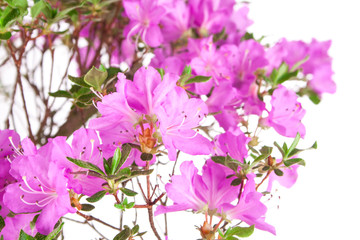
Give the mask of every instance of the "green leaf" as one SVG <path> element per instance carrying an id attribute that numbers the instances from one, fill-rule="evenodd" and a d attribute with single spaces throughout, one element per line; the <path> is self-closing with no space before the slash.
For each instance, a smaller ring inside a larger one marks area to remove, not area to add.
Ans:
<path id="1" fill-rule="evenodd" d="M 30 13 L 32 18 L 36 18 L 42 11 L 46 17 L 50 15 L 51 10 L 51 6 L 47 5 L 45 1 L 41 0 L 37 2 L 36 2 L 31 9 Z"/>
<path id="2" fill-rule="evenodd" d="M 309 148 L 305 149 L 298 149 L 296 148 L 291 151 L 288 155 L 288 159 L 289 158 L 303 151 L 313 149 L 317 149 L 317 142 L 315 141 L 313 145 Z"/>
<path id="3" fill-rule="evenodd" d="M 136 171 L 132 171 L 131 174 L 130 178 L 137 177 L 135 176 L 150 175 L 153 171 L 155 169 L 150 169 L 148 170 L 142 170 Z"/>
<path id="4" fill-rule="evenodd" d="M 185 84 L 198 83 L 202 82 L 206 82 L 210 80 L 211 79 L 211 75 L 210 77 L 204 76 L 196 76 L 193 78 L 191 78 L 186 81 Z"/>
<path id="5" fill-rule="evenodd" d="M 319 96 L 319 95 L 314 92 L 312 92 L 308 94 L 310 100 L 315 104 L 319 104 L 321 100 Z"/>
<path id="6" fill-rule="evenodd" d="M 159 73 L 161 77 L 162 81 L 165 74 L 165 72 L 163 68 L 156 68 L 156 69 Z"/>
<path id="7" fill-rule="evenodd" d="M 140 157 L 142 161 L 148 161 L 152 160 L 153 156 L 153 154 L 147 153 L 142 153 Z"/>
<path id="8" fill-rule="evenodd" d="M 241 178 L 237 178 L 235 179 L 231 182 L 231 186 L 237 186 L 241 184 L 242 180 Z"/>
<path id="9" fill-rule="evenodd" d="M 91 93 L 85 94 L 78 97 L 77 100 L 78 101 L 82 103 L 91 103 L 92 99 L 95 98 L 95 93 L 94 95 L 91 91 Z"/>
<path id="10" fill-rule="evenodd" d="M 21 229 L 20 234 L 18 240 L 35 240 L 35 238 L 27 234 Z"/>
<path id="11" fill-rule="evenodd" d="M 81 86 L 88 88 L 90 88 L 90 84 L 89 86 L 84 80 L 84 77 L 75 77 L 68 75 L 69 80 L 78 85 Z"/>
<path id="12" fill-rule="evenodd" d="M 119 147 L 115 150 L 114 156 L 113 156 L 111 165 L 110 174 L 114 174 L 118 168 L 119 165 L 121 161 L 121 151 Z"/>
<path id="13" fill-rule="evenodd" d="M 303 159 L 299 158 L 292 158 L 294 159 L 289 159 L 285 161 L 284 160 L 284 165 L 288 167 L 292 165 L 296 164 L 300 165 L 305 166 L 305 161 Z"/>
<path id="14" fill-rule="evenodd" d="M 274 144 L 280 152 L 283 158 L 285 156 L 285 152 L 284 151 L 279 144 L 275 141 Z"/>
<path id="15" fill-rule="evenodd" d="M 131 190 L 126 188 L 120 188 L 121 192 L 122 192 L 127 196 L 132 196 L 130 197 L 137 195 L 137 192 Z"/>
<path id="16" fill-rule="evenodd" d="M 286 143 L 284 141 L 283 146 L 284 147 L 282 147 L 285 153 L 289 152 L 288 151 L 288 148 Z"/>
<path id="17" fill-rule="evenodd" d="M 182 74 L 183 75 L 190 75 L 192 71 L 191 66 L 189 65 L 187 66 L 185 66 L 183 71 Z"/>
<path id="18" fill-rule="evenodd" d="M 11 36 L 11 32 L 6 32 L 4 33 L 0 33 L 0 39 L 5 40 L 6 40 L 10 39 L 12 35 Z"/>
<path id="19" fill-rule="evenodd" d="M 36 222 L 40 214 L 36 214 L 38 215 L 35 215 L 33 219 L 30 223 L 30 228 L 33 230 L 35 228 Z"/>
<path id="20" fill-rule="evenodd" d="M 53 230 L 50 234 L 46 236 L 45 240 L 52 240 L 56 238 L 56 237 L 60 232 L 64 224 L 65 223 L 61 223 L 58 227 Z"/>
<path id="21" fill-rule="evenodd" d="M 108 162 L 104 157 L 103 160 L 103 164 L 105 171 L 106 174 L 109 175 L 111 174 L 111 170 Z"/>
<path id="22" fill-rule="evenodd" d="M 38 232 L 35 236 L 35 239 L 38 240 L 45 240 L 46 236 L 47 235 L 43 235 L 39 233 Z"/>
<path id="23" fill-rule="evenodd" d="M 93 164 L 89 162 L 83 161 L 78 159 L 74 159 L 69 157 L 67 157 L 67 159 L 75 164 L 80 167 L 91 170 L 100 174 L 101 175 L 105 175 L 103 171 L 100 168 Z"/>
<path id="24" fill-rule="evenodd" d="M 299 142 L 301 137 L 299 133 L 298 132 L 293 142 L 289 148 L 285 153 L 285 154 L 284 158 L 286 159 L 288 157 L 289 153 L 290 153 L 295 149 Z"/>
<path id="25" fill-rule="evenodd" d="M 28 6 L 28 4 L 27 0 L 6 0 L 6 3 L 7 1 L 9 5 L 14 8 L 19 8 L 23 10 L 26 10 Z"/>
<path id="26" fill-rule="evenodd" d="M 137 233 L 138 233 L 139 229 L 139 225 L 138 224 L 134 226 L 131 231 L 131 234 L 134 235 Z"/>
<path id="27" fill-rule="evenodd" d="M 5 226 L 5 222 L 2 216 L 0 216 L 0 233 L 1 231 Z"/>
<path id="28" fill-rule="evenodd" d="M 270 168 L 270 166 L 264 166 L 262 169 L 262 171 L 268 171 Z"/>
<path id="29" fill-rule="evenodd" d="M 90 211 L 94 209 L 96 207 L 91 204 L 81 204 L 81 211 Z"/>
<path id="30" fill-rule="evenodd" d="M 278 176 L 283 176 L 283 174 L 284 174 L 282 170 L 278 169 L 274 169 L 275 174 Z"/>
<path id="31" fill-rule="evenodd" d="M 128 239 L 131 235 L 131 229 L 129 228 L 125 228 L 125 229 L 115 236 L 113 240 L 124 240 Z"/>
<path id="32" fill-rule="evenodd" d="M 124 179 L 128 179 L 129 176 L 131 176 L 131 172 L 130 168 L 126 167 L 127 168 L 124 168 L 119 171 L 114 175 L 109 175 L 107 178 L 111 180 L 117 180 L 122 178 Z"/>
<path id="33" fill-rule="evenodd" d="M 271 81 L 273 84 L 273 86 L 277 86 L 277 85 L 282 83 L 292 78 L 297 76 L 299 71 L 297 70 L 293 71 L 289 71 L 289 67 L 284 61 L 279 67 L 278 69 L 273 69 L 273 70 L 270 76 Z"/>
<path id="34" fill-rule="evenodd" d="M 225 165 L 225 157 L 221 156 L 214 156 L 210 158 L 216 163 L 220 164 Z"/>
<path id="35" fill-rule="evenodd" d="M 226 166 L 234 171 L 237 171 L 238 167 L 241 163 L 238 161 L 234 159 L 232 159 L 228 154 L 225 158 L 225 166 Z"/>
<path id="36" fill-rule="evenodd" d="M 100 91 L 101 91 L 101 86 L 107 78 L 108 74 L 107 71 L 103 71 L 98 69 L 94 67 L 92 67 L 90 71 L 86 73 L 86 74 L 84 77 L 84 81 L 89 85 L 95 88 L 95 90 Z"/>
<path id="37" fill-rule="evenodd" d="M 14 20 L 19 16 L 20 16 L 20 10 L 16 8 L 13 8 L 9 6 L 8 5 L 2 13 L 0 19 L 0 26 L 4 28 L 5 27 L 9 24 L 8 23 Z"/>
<path id="38" fill-rule="evenodd" d="M 252 235 L 254 231 L 254 225 L 253 225 L 249 227 L 235 227 L 229 230 L 226 234 L 226 236 L 235 236 L 233 235 L 244 238 L 248 237 Z"/>
<path id="39" fill-rule="evenodd" d="M 128 157 L 132 149 L 132 147 L 128 144 L 123 144 L 122 146 L 121 153 L 121 157 L 120 161 L 118 165 L 117 172 L 120 167 L 124 164 Z"/>
<path id="40" fill-rule="evenodd" d="M 55 97 L 59 97 L 72 98 L 72 94 L 66 91 L 62 90 L 58 90 L 58 91 L 50 93 L 49 94 L 50 96 Z"/>
<path id="41" fill-rule="evenodd" d="M 106 195 L 106 191 L 105 190 L 101 190 L 103 191 L 100 191 L 94 194 L 90 197 L 86 198 L 87 201 L 92 203 L 96 202 L 100 200 Z"/>
<path id="42" fill-rule="evenodd" d="M 134 207 L 135 203 L 136 202 L 131 202 L 127 204 L 126 207 L 128 209 L 130 209 Z"/>

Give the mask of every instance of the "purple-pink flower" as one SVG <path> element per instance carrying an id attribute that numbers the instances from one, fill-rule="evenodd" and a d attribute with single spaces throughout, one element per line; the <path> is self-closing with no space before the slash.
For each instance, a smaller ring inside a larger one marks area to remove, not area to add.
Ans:
<path id="1" fill-rule="evenodd" d="M 162 17 L 166 12 L 165 8 L 160 5 L 157 0 L 124 0 L 123 3 L 126 14 L 130 20 L 130 23 L 126 27 L 124 31 L 125 37 L 126 35 L 128 39 L 136 34 L 147 44 L 152 47 L 156 47 L 160 45 L 163 41 L 163 36 L 160 29 L 159 24 Z"/>
<path id="2" fill-rule="evenodd" d="M 56 153 L 51 142 L 38 149 L 37 154 L 31 155 L 26 155 L 18 156 L 12 163 L 12 167 L 13 175 L 18 176 L 17 182 L 7 186 L 3 199 L 5 206 L 15 213 L 33 213 L 41 211 L 36 223 L 36 227 L 39 233 L 46 235 L 49 234 L 60 217 L 68 213 L 73 213 L 77 211 L 71 207 L 69 195 L 67 188 L 67 180 L 62 169 L 54 162 L 52 158 Z"/>
<path id="3" fill-rule="evenodd" d="M 168 206 L 158 206 L 154 214 L 157 215 L 169 212 L 180 211 L 190 209 L 194 211 L 221 211 L 221 206 L 225 203 L 229 203 L 236 199 L 238 192 L 238 188 L 230 185 L 232 179 L 225 178 L 233 172 L 224 166 L 217 164 L 210 160 L 208 160 L 203 168 L 202 176 L 198 174 L 198 170 L 194 165 L 192 161 L 189 161 L 182 163 L 180 169 L 182 175 L 176 175 L 171 178 L 171 183 L 166 184 L 165 188 L 168 196 L 174 203 L 174 205 Z"/>
<path id="4" fill-rule="evenodd" d="M 265 214 L 267 210 L 266 206 L 260 201 L 262 194 L 256 191 L 255 187 L 254 174 L 247 174 L 247 179 L 239 200 L 237 204 L 233 206 L 232 202 L 239 196 L 239 187 L 231 185 L 233 178 L 226 177 L 234 173 L 228 168 L 208 160 L 203 167 L 202 175 L 198 175 L 198 171 L 192 162 L 183 162 L 180 168 L 182 175 L 176 175 L 171 178 L 171 182 L 165 186 L 168 197 L 175 203 L 170 206 L 158 206 L 155 212 L 155 215 L 171 212 L 180 211 L 190 209 L 194 211 L 200 211 L 210 215 L 217 215 L 228 220 L 238 219 L 243 221 L 250 225 L 255 225 L 256 228 L 275 234 L 275 228 L 265 222 Z"/>
<path id="5" fill-rule="evenodd" d="M 305 135 L 305 127 L 301 121 L 304 116 L 306 111 L 302 108 L 301 104 L 297 101 L 297 97 L 296 93 L 292 91 L 281 85 L 280 84 L 276 90 L 273 93 L 271 101 L 272 108 L 267 118 L 263 119 L 263 124 L 272 127 L 280 134 L 287 137 L 295 137 L 298 132 L 303 138 Z"/>
<path id="6" fill-rule="evenodd" d="M 231 204 L 225 204 L 223 207 L 223 214 L 230 220 L 235 219 L 239 219 L 245 222 L 250 225 L 254 225 L 256 229 L 257 228 L 262 230 L 267 231 L 275 235 L 276 233 L 275 228 L 271 225 L 265 222 L 265 216 L 267 209 L 266 207 L 260 200 L 263 195 L 256 191 L 255 187 L 254 174 L 247 174 L 247 180 L 239 201 L 237 205 L 235 206 Z"/>

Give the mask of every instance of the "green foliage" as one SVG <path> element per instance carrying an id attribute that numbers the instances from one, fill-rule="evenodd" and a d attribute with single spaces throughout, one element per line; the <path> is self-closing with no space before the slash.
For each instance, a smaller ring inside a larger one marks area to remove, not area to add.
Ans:
<path id="1" fill-rule="evenodd" d="M 100 191 L 85 199 L 87 200 L 87 201 L 92 203 L 96 202 L 100 200 L 106 195 L 106 191 L 105 190 L 101 190 L 103 191 Z"/>
<path id="2" fill-rule="evenodd" d="M 69 157 L 67 157 L 67 159 L 75 164 L 80 167 L 91 170 L 101 175 L 105 175 L 105 173 L 97 166 L 89 162 L 87 162 L 82 160 L 76 159 Z"/>
<path id="3" fill-rule="evenodd" d="M 92 67 L 90 71 L 84 76 L 84 82 L 93 87 L 94 87 L 95 90 L 100 91 L 101 91 L 101 86 L 105 81 L 106 80 L 108 75 L 107 71 L 102 68 L 103 69 L 98 69 L 94 67 Z"/>
<path id="4" fill-rule="evenodd" d="M 188 79 L 185 83 L 185 85 L 195 83 L 206 82 L 210 80 L 211 79 L 211 75 L 210 77 L 204 76 L 195 76 L 195 77 Z"/>
<path id="5" fill-rule="evenodd" d="M 58 90 L 58 91 L 50 93 L 48 94 L 53 97 L 58 97 L 71 98 L 73 97 L 72 94 L 66 91 L 62 90 Z"/>
<path id="6" fill-rule="evenodd" d="M 137 195 L 137 192 L 134 191 L 126 188 L 120 188 L 121 192 L 122 192 L 127 196 L 131 196 L 132 197 Z"/>
<path id="7" fill-rule="evenodd" d="M 115 151 L 114 155 L 112 159 L 112 162 L 110 170 L 110 174 L 114 174 L 118 168 L 119 165 L 121 160 L 121 152 L 120 148 L 117 148 Z"/>
<path id="8" fill-rule="evenodd" d="M 64 224 L 65 223 L 62 223 L 54 229 L 50 234 L 46 236 L 45 240 L 51 240 L 56 239 L 56 237 L 60 232 Z"/>
<path id="9" fill-rule="evenodd" d="M 254 230 L 254 225 L 253 225 L 249 227 L 238 227 L 240 226 L 233 227 L 228 228 L 226 232 L 224 233 L 223 234 L 219 228 L 218 231 L 218 232 L 222 239 L 227 240 L 237 240 L 240 238 L 245 238 L 249 237 L 253 234 Z"/>
<path id="10" fill-rule="evenodd" d="M 134 204 L 135 206 L 135 202 L 128 202 L 128 200 L 125 196 L 125 199 L 120 203 L 115 203 L 114 206 L 115 207 L 121 210 L 122 211 L 126 211 L 124 210 L 129 209 L 133 208 Z"/>
<path id="11" fill-rule="evenodd" d="M 131 235 L 131 229 L 129 228 L 125 228 L 125 229 L 115 236 L 113 240 L 124 240 L 128 239 Z"/>
<path id="12" fill-rule="evenodd" d="M 275 87 L 280 84 L 297 76 L 299 71 L 300 70 L 290 71 L 289 70 L 289 66 L 285 63 L 283 62 L 279 67 L 278 69 L 273 69 L 272 73 L 270 75 L 270 79 L 267 81 L 270 81 L 274 87 Z"/>
<path id="13" fill-rule="evenodd" d="M 18 240 L 36 240 L 35 238 L 27 234 L 22 230 L 21 229 L 20 234 Z"/>
<path id="14" fill-rule="evenodd" d="M 91 204 L 81 204 L 81 211 L 91 211 L 96 207 Z"/>
<path id="15" fill-rule="evenodd" d="M 156 68 L 156 69 L 159 73 L 161 77 L 162 81 L 165 74 L 165 72 L 163 68 Z"/>
<path id="16" fill-rule="evenodd" d="M 5 222 L 2 216 L 0 216 L 0 233 L 1 231 L 5 226 Z"/>

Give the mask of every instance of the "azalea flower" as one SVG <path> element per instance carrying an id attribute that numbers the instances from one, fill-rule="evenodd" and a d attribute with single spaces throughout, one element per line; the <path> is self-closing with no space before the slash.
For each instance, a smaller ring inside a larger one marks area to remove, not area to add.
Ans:
<path id="1" fill-rule="evenodd" d="M 268 117 L 262 120 L 262 123 L 268 126 L 272 127 L 280 134 L 287 137 L 295 137 L 298 132 L 303 138 L 305 135 L 305 128 L 301 121 L 304 116 L 306 111 L 302 108 L 301 104 L 297 101 L 297 97 L 296 93 L 292 91 L 281 85 L 280 84 L 276 90 L 273 93 L 271 101 L 272 108 L 270 112 Z"/>
<path id="2" fill-rule="evenodd" d="M 198 170 L 194 165 L 192 161 L 183 162 L 180 167 L 181 175 L 172 176 L 171 183 L 166 184 L 165 188 L 168 196 L 174 203 L 174 205 L 168 206 L 158 206 L 154 214 L 157 215 L 165 213 L 190 209 L 194 211 L 215 212 L 220 210 L 222 204 L 232 202 L 238 195 L 238 188 L 230 185 L 232 179 L 227 179 L 226 176 L 231 174 L 231 170 L 210 160 L 208 160 L 203 168 L 202 176 L 198 174 Z"/>
<path id="3" fill-rule="evenodd" d="M 69 195 L 67 188 L 67 179 L 64 175 L 64 171 L 50 158 L 53 154 L 53 146 L 51 142 L 38 149 L 36 155 L 28 155 L 18 156 L 16 160 L 12 162 L 12 170 L 16 176 L 21 176 L 16 182 L 7 186 L 3 199 L 5 206 L 15 213 L 33 213 L 41 211 L 36 223 L 36 227 L 39 233 L 46 235 L 52 231 L 54 226 L 60 217 L 68 213 L 73 213 L 77 211 L 71 207 Z"/>
<path id="4" fill-rule="evenodd" d="M 166 12 L 165 8 L 159 5 L 157 0 L 124 0 L 123 4 L 126 14 L 130 20 L 130 23 L 126 27 L 124 31 L 125 36 L 129 39 L 132 35 L 138 34 L 142 39 L 145 43 L 152 47 L 156 47 L 160 45 L 163 41 L 163 36 L 160 29 L 159 25 L 158 25 L 162 17 Z"/>

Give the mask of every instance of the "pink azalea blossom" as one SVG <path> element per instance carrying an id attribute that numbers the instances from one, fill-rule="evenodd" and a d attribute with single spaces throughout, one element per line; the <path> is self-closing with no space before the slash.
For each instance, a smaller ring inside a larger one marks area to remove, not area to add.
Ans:
<path id="1" fill-rule="evenodd" d="M 176 1 L 171 1 L 171 5 L 167 8 L 167 12 L 165 16 L 161 19 L 162 31 L 162 33 L 164 37 L 165 42 L 175 41 L 181 37 L 182 37 L 189 28 L 190 12 L 189 8 L 188 7 L 184 1 L 180 0 L 174 0 Z"/>
<path id="2" fill-rule="evenodd" d="M 219 211 L 224 203 L 229 203 L 236 199 L 238 192 L 238 188 L 230 185 L 232 179 L 226 179 L 226 176 L 231 174 L 231 170 L 210 160 L 204 165 L 202 175 L 199 175 L 197 170 L 192 161 L 183 162 L 180 167 L 181 175 L 176 175 L 172 177 L 171 182 L 165 186 L 168 197 L 174 202 L 174 205 L 168 206 L 158 206 L 155 212 L 155 216 L 161 214 L 169 212 L 180 211 L 190 209 L 194 211 L 213 211 L 217 209 Z"/>
<path id="3" fill-rule="evenodd" d="M 5 240 L 10 239 L 18 239 L 19 237 L 20 231 L 22 230 L 27 234 L 34 237 L 38 231 L 37 232 L 36 226 L 32 229 L 30 225 L 30 223 L 34 218 L 36 214 L 34 213 L 32 214 L 24 214 L 16 215 L 12 217 L 6 217 L 5 222 L 5 227 L 1 230 L 0 235 L 1 236 L 2 234 Z"/>
<path id="4" fill-rule="evenodd" d="M 11 163 L 19 150 L 18 151 L 20 141 L 20 137 L 15 131 L 11 130 L 1 130 L 0 133 L 0 190 L 0 207 L 1 205 L 0 214 L 2 216 L 6 216 L 9 212 L 7 208 L 3 205 L 3 196 L 5 192 L 6 186 L 16 181 L 14 177 L 10 173 Z"/>
<path id="5" fill-rule="evenodd" d="M 102 179 L 82 174 L 74 174 L 75 172 L 86 171 L 88 170 L 82 168 L 67 160 L 67 157 L 78 159 L 94 164 L 104 171 L 103 164 L 103 157 L 109 157 L 113 155 L 113 152 L 103 154 L 102 146 L 95 130 L 81 128 L 74 132 L 71 147 L 66 141 L 66 137 L 58 137 L 50 141 L 52 142 L 54 150 L 53 153 L 55 153 L 52 157 L 59 167 L 66 169 L 64 174 L 68 179 L 68 188 L 73 189 L 76 193 L 90 196 L 103 189 L 102 184 L 106 182 Z"/>
<path id="6" fill-rule="evenodd" d="M 191 20 L 191 25 L 198 28 L 199 33 L 203 36 L 207 36 L 209 34 L 214 34 L 220 32 L 223 28 L 227 22 L 228 17 L 232 12 L 235 1 L 231 0 L 190 0 L 188 4 L 189 4 Z"/>
<path id="7" fill-rule="evenodd" d="M 90 127 L 99 131 L 104 143 L 113 145 L 127 143 L 131 143 L 140 144 L 142 152 L 151 153 L 158 143 L 163 142 L 169 153 L 170 160 L 175 160 L 176 152 L 176 148 L 190 154 L 208 154 L 212 151 L 210 141 L 205 138 L 192 129 L 198 126 L 200 122 L 207 113 L 207 108 L 203 101 L 198 99 L 189 99 L 184 89 L 175 85 L 179 77 L 172 74 L 165 74 L 162 80 L 159 73 L 153 67 L 144 68 L 144 67 L 135 72 L 134 81 L 126 80 L 124 76 L 120 73 L 118 83 L 116 84 L 117 92 L 105 96 L 98 104 L 99 111 L 102 115 L 101 117 L 90 121 Z M 199 144 L 198 148 L 195 144 Z"/>
<path id="8" fill-rule="evenodd" d="M 212 37 L 201 40 L 194 41 L 194 43 L 188 43 L 193 49 L 191 50 L 197 53 L 192 59 L 190 63 L 189 63 L 195 74 L 195 75 L 199 75 L 212 77 L 210 80 L 204 83 L 195 83 L 195 92 L 199 94 L 208 94 L 213 86 L 219 86 L 221 81 L 226 81 L 229 77 L 229 71 L 226 65 L 226 59 L 224 55 L 217 51 L 216 46 L 212 41 Z"/>
<path id="9" fill-rule="evenodd" d="M 302 108 L 300 103 L 297 101 L 297 97 L 296 93 L 292 91 L 281 85 L 280 84 L 276 90 L 273 93 L 271 101 L 272 108 L 267 118 L 263 119 L 263 123 L 268 126 L 272 127 L 280 134 L 287 137 L 295 137 L 298 132 L 303 138 L 305 135 L 305 127 L 301 121 L 304 116 L 306 111 Z"/>
<path id="10" fill-rule="evenodd" d="M 216 136 L 214 140 L 215 148 L 215 152 L 217 155 L 224 156 L 228 155 L 233 158 L 243 163 L 243 159 L 247 157 L 248 155 L 248 151 L 246 147 L 248 142 L 250 141 L 250 138 L 246 137 L 244 133 L 239 129 L 241 128 L 232 128 L 230 129 L 224 133 Z"/>
<path id="11" fill-rule="evenodd" d="M 212 153 L 210 141 L 198 133 L 199 132 L 192 129 L 198 127 L 201 120 L 208 114 L 207 107 L 202 100 L 193 98 L 189 99 L 183 88 L 177 87 L 168 96 L 169 101 L 165 102 L 159 110 L 157 115 L 159 120 L 160 130 L 163 143 L 168 151 L 170 160 L 176 160 L 176 148 L 186 153 L 194 155 L 206 155 Z"/>
<path id="12" fill-rule="evenodd" d="M 256 229 L 257 228 L 262 230 L 267 231 L 275 235 L 276 232 L 274 227 L 265 222 L 265 216 L 267 209 L 265 205 L 260 201 L 262 194 L 256 191 L 255 187 L 254 174 L 247 174 L 247 180 L 243 192 L 242 192 L 240 200 L 236 206 L 229 204 L 224 204 L 223 209 L 223 213 L 226 217 L 226 218 L 230 220 L 234 219 L 238 219 L 243 221 L 250 225 L 254 225 Z"/>
<path id="13" fill-rule="evenodd" d="M 129 39 L 132 35 L 138 34 L 142 39 L 145 43 L 152 47 L 156 47 L 160 45 L 163 41 L 163 36 L 160 29 L 159 25 L 158 25 L 162 17 L 166 12 L 165 8 L 160 5 L 157 0 L 124 0 L 123 3 L 126 14 L 130 20 L 130 23 L 126 27 L 124 31 L 125 36 Z"/>
<path id="14" fill-rule="evenodd" d="M 12 162 L 12 170 L 16 172 L 16 176 L 21 176 L 16 182 L 7 186 L 3 199 L 5 206 L 15 213 L 32 213 L 41 211 L 36 223 L 36 228 L 40 233 L 45 235 L 49 234 L 60 217 L 68 213 L 73 213 L 77 211 L 71 207 L 69 195 L 67 188 L 67 180 L 62 169 L 59 168 L 50 156 L 54 156 L 56 151 L 51 143 L 49 143 L 39 149 L 35 155 L 19 156 L 17 160 Z"/>
<path id="15" fill-rule="evenodd" d="M 253 24 L 253 21 L 248 18 L 248 15 L 249 9 L 246 5 L 237 10 L 232 12 L 229 23 L 226 25 L 225 30 L 228 35 L 227 39 L 225 41 L 226 43 L 237 44 L 241 42 L 241 39 L 245 34 L 248 27 Z"/>
<path id="16" fill-rule="evenodd" d="M 297 168 L 298 170 L 299 165 L 293 165 L 287 168 L 282 168 L 283 176 L 277 176 L 274 171 L 271 172 L 269 176 L 268 184 L 267 189 L 266 191 L 269 192 L 272 190 L 273 182 L 276 181 L 282 186 L 287 188 L 291 188 L 296 182 L 298 177 Z"/>

